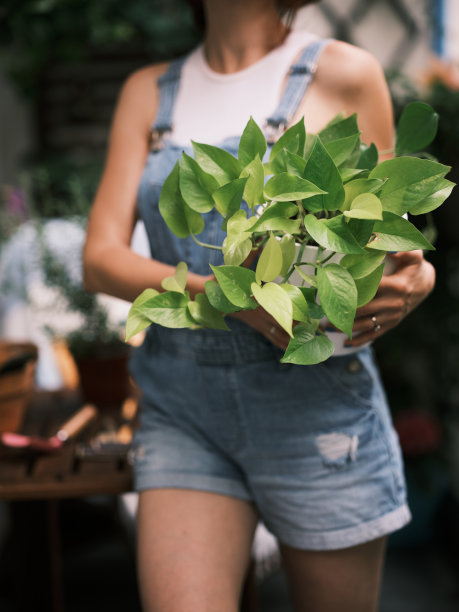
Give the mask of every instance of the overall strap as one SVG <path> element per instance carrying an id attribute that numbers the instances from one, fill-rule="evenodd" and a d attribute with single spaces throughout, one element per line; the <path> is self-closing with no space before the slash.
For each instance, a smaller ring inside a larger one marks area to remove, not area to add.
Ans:
<path id="1" fill-rule="evenodd" d="M 319 39 L 308 45 L 303 51 L 297 62 L 291 66 L 288 76 L 286 87 L 275 111 L 266 121 L 265 128 L 265 133 L 268 143 L 273 144 L 288 127 L 299 105 L 300 104 L 315 73 L 320 55 L 325 46 L 333 40 L 331 39 Z"/>
<path id="2" fill-rule="evenodd" d="M 151 128 L 151 150 L 159 150 L 162 146 L 162 135 L 172 130 L 172 120 L 174 105 L 180 82 L 181 70 L 184 63 L 189 55 L 185 55 L 174 60 L 170 63 L 165 73 L 160 76 L 157 81 L 159 89 L 159 108 L 154 122 Z"/>

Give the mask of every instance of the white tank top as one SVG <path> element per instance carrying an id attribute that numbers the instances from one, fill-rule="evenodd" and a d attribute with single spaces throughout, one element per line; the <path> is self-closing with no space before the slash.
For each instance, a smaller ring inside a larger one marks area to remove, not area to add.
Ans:
<path id="1" fill-rule="evenodd" d="M 169 136 L 172 141 L 180 145 L 189 145 L 191 140 L 211 144 L 217 144 L 227 137 L 240 135 L 251 115 L 260 127 L 277 107 L 288 70 L 302 50 L 318 37 L 305 30 L 292 30 L 285 39 L 284 43 L 247 68 L 230 74 L 223 74 L 215 72 L 208 66 L 202 44 L 192 52 L 183 65 L 180 83 L 173 114 L 172 131 Z M 203 90 L 207 94 L 203 103 Z"/>

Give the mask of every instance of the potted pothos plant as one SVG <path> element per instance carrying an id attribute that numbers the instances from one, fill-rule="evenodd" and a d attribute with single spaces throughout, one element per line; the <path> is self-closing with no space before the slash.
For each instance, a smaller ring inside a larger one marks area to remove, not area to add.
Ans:
<path id="1" fill-rule="evenodd" d="M 421 102 L 413 102 L 405 108 L 397 124 L 395 151 L 378 152 L 375 145 L 362 143 L 356 115 L 337 115 L 319 134 L 307 134 L 303 119 L 288 129 L 268 152 L 266 139 L 256 122 L 250 118 L 241 136 L 237 158 L 215 146 L 193 142 L 194 158 L 185 153 L 166 179 L 160 195 L 159 209 L 170 230 L 181 238 L 190 236 L 203 247 L 218 248 L 223 252 L 224 265 L 210 266 L 216 279 L 206 282 L 205 292 L 192 299 L 186 289 L 187 262 L 178 263 L 174 276 L 163 280 L 163 293 L 147 288 L 133 303 L 126 323 L 126 340 L 153 323 L 172 328 L 205 328 L 228 329 L 224 316 L 237 311 L 263 307 L 291 337 L 281 362 L 305 365 L 323 362 L 334 353 L 334 345 L 320 324 L 325 318 L 346 336 L 351 337 L 356 310 L 374 298 L 383 273 L 387 252 L 434 248 L 425 236 L 408 220 L 407 215 L 422 215 L 440 207 L 455 185 L 444 177 L 451 169 L 421 152 L 435 138 L 438 116 L 430 106 Z M 204 227 L 206 213 L 215 208 L 221 215 L 226 236 L 221 245 L 205 245 L 197 238 Z M 246 265 L 255 250 L 259 255 L 254 266 Z M 380 153 L 394 153 L 392 158 L 379 162 Z"/>

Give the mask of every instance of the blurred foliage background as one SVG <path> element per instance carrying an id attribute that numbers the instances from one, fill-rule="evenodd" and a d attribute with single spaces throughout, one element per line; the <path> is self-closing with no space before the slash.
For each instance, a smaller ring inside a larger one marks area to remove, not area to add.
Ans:
<path id="1" fill-rule="evenodd" d="M 156 61 L 178 55 L 189 49 L 197 42 L 199 35 L 194 26 L 191 12 L 182 0 L 137 0 L 133 2 L 121 0 L 40 0 L 4 0 L 0 9 L 0 44 L 12 50 L 9 61 L 10 74 L 26 96 L 36 96 L 42 73 L 49 65 L 58 62 L 70 64 L 89 59 L 94 49 L 103 48 L 125 47 L 128 54 L 129 48 L 135 47 Z"/>

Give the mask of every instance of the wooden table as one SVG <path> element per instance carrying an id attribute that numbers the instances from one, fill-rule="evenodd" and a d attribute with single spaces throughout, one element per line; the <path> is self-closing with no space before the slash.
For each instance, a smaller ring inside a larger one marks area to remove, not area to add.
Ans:
<path id="1" fill-rule="evenodd" d="M 99 418 L 74 439 L 67 442 L 61 449 L 47 453 L 32 451 L 28 452 L 0 449 L 0 500 L 9 501 L 11 510 L 11 539 L 14 543 L 12 564 L 17 568 L 13 573 L 15 577 L 15 612 L 35 610 L 50 612 L 64 612 L 62 585 L 61 548 L 59 518 L 59 500 L 97 495 L 118 495 L 132 490 L 132 469 L 129 459 L 130 444 L 121 442 L 107 443 L 99 449 L 97 441 L 106 441 L 113 435 L 118 440 L 122 428 L 135 428 L 135 413 L 123 414 L 122 407 L 99 408 Z M 32 397 L 21 432 L 30 435 L 50 436 L 58 430 L 60 425 L 82 405 L 82 400 L 76 392 L 37 393 Z M 258 608 L 253 563 L 245 582 L 241 603 L 241 612 L 257 612 Z"/>
<path id="2" fill-rule="evenodd" d="M 47 453 L 32 451 L 17 451 L 3 448 L 0 455 L 0 500 L 29 500 L 58 499 L 94 495 L 113 495 L 132 490 L 132 470 L 128 460 L 129 445 L 120 443 L 117 450 L 113 445 L 111 452 L 102 451 L 98 453 L 87 445 L 108 428 L 118 428 L 121 424 L 121 407 L 112 407 L 99 410 L 99 417 L 75 439 L 67 441 L 61 449 Z M 21 433 L 47 437 L 55 433 L 61 424 L 83 404 L 77 393 L 60 392 L 52 393 L 36 393 L 31 399 Z"/>
<path id="3" fill-rule="evenodd" d="M 96 444 L 100 439 L 115 438 L 122 419 L 121 406 L 99 409 L 99 416 L 74 439 L 68 441 L 58 450 L 43 452 L 7 449 L 3 447 L 0 452 L 0 500 L 10 501 L 11 519 L 11 539 L 14 543 L 11 562 L 18 568 L 13 574 L 17 577 L 15 604 L 17 610 L 44 610 L 52 612 L 60 612 L 64 609 L 61 576 L 61 554 L 59 520 L 59 500 L 78 497 L 118 495 L 132 490 L 132 470 L 129 460 L 129 443 L 111 443 L 109 448 Z M 57 431 L 62 423 L 82 406 L 82 401 L 77 392 L 62 392 L 52 393 L 38 393 L 33 396 L 29 404 L 21 433 L 48 437 Z M 134 425 L 132 421 L 122 427 Z"/>

